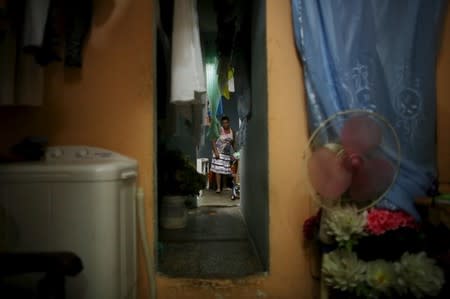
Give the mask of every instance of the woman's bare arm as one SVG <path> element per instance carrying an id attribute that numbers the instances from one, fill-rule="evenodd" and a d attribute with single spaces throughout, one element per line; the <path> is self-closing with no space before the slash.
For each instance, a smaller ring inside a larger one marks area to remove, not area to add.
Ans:
<path id="1" fill-rule="evenodd" d="M 216 139 L 212 140 L 212 146 L 215 157 L 218 158 L 220 157 L 219 152 L 217 149 L 216 144 Z"/>

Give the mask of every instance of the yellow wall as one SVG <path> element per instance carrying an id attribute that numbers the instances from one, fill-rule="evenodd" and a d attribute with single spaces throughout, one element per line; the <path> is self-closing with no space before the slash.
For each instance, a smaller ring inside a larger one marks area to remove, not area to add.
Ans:
<path id="1" fill-rule="evenodd" d="M 13 144 L 26 135 L 39 135 L 48 136 L 51 144 L 83 144 L 107 148 L 138 159 L 140 168 L 140 182 L 147 194 L 151 194 L 153 179 L 153 129 L 154 125 L 152 100 L 154 87 L 152 59 L 153 55 L 153 21 L 152 0 L 133 0 L 112 33 L 105 40 L 97 39 L 101 27 L 111 15 L 114 1 L 106 0 L 96 0 L 94 26 L 92 35 L 96 43 L 90 41 L 86 46 L 84 65 L 81 71 L 64 69 L 60 63 L 49 66 L 46 72 L 46 92 L 44 104 L 39 108 L 0 108 L 0 146 Z M 153 203 L 151 198 L 147 197 L 147 214 L 153 215 Z M 141 286 L 144 277 L 140 274 Z M 140 273 L 144 273 L 141 268 Z"/>
<path id="2" fill-rule="evenodd" d="M 150 240 L 153 241 L 153 165 L 154 157 L 153 132 L 155 123 L 153 115 L 154 82 L 152 60 L 153 55 L 152 0 L 133 0 L 110 38 L 103 41 L 103 47 L 94 47 L 93 42 L 88 43 L 85 56 L 85 64 L 81 72 L 64 70 L 61 65 L 53 65 L 47 70 L 46 77 L 47 81 L 45 103 L 41 108 L 0 108 L 0 141 L 2 145 L 12 144 L 25 135 L 36 134 L 49 136 L 51 144 L 86 144 L 108 148 L 139 159 L 140 168 L 140 182 L 146 193 L 146 205 Z M 267 16 L 269 135 L 270 266 L 271 272 L 267 277 L 256 277 L 233 281 L 182 280 L 157 277 L 158 298 L 293 298 L 312 298 L 313 286 L 307 254 L 301 239 L 302 222 L 309 214 L 309 206 L 299 170 L 301 166 L 301 153 L 306 142 L 305 110 L 301 71 L 294 44 L 289 0 L 267 0 Z M 450 108 L 448 78 L 450 74 L 450 26 L 447 18 L 445 45 L 440 59 L 438 84 L 440 111 L 446 111 L 440 118 L 440 140 L 448 137 Z M 100 27 L 111 12 L 111 0 L 97 0 L 96 4 L 95 27 Z M 149 298 L 145 272 L 141 265 L 140 270 L 139 289 L 140 299 Z M 450 147 L 440 151 L 441 174 L 450 168 Z M 145 263 L 140 254 L 140 265 Z M 446 172 L 446 178 L 450 179 L 450 173 Z"/>

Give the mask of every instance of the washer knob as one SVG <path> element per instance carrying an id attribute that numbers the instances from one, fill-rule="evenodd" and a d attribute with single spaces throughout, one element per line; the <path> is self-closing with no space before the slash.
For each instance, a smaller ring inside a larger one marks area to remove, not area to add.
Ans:
<path id="1" fill-rule="evenodd" d="M 86 157 L 88 154 L 89 153 L 87 149 L 81 149 L 79 152 L 78 150 L 77 157 L 82 158 Z"/>
<path id="2" fill-rule="evenodd" d="M 59 157 L 63 156 L 63 151 L 59 148 L 55 148 L 51 151 L 50 156 L 52 158 L 61 158 Z"/>

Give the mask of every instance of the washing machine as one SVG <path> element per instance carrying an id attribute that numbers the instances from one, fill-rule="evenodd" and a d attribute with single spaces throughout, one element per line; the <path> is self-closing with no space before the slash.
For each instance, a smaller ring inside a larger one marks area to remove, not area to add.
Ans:
<path id="1" fill-rule="evenodd" d="M 66 289 L 68 299 L 134 299 L 136 295 L 136 225 L 135 200 L 137 169 L 137 161 L 111 151 L 99 148 L 84 146 L 59 146 L 47 148 L 44 160 L 36 162 L 25 162 L 0 165 L 0 250 L 12 252 L 35 251 L 70 251 L 76 253 L 82 260 L 84 269 L 78 276 L 67 278 Z"/>

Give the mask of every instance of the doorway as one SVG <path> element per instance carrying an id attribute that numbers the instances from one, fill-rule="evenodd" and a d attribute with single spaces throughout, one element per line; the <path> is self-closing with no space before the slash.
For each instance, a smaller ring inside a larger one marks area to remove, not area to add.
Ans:
<path id="1" fill-rule="evenodd" d="M 158 225 L 157 249 L 158 273 L 172 277 L 207 278 L 226 278 L 241 277 L 269 271 L 269 233 L 268 188 L 267 85 L 265 22 L 265 0 L 248 1 L 242 0 L 219 1 L 215 0 L 203 0 L 193 1 L 197 16 L 205 89 L 193 92 L 193 100 L 186 103 L 173 103 L 174 84 L 183 84 L 174 79 L 174 37 L 178 34 L 174 18 L 177 2 L 164 0 L 159 2 L 157 57 L 158 180 L 167 167 L 168 161 L 165 154 L 170 151 L 178 152 L 195 167 L 198 173 L 204 174 L 205 183 L 199 195 L 192 196 L 184 204 L 187 209 L 185 225 L 175 229 Z M 222 175 L 220 193 L 218 193 L 215 172 L 211 171 L 215 136 L 212 127 L 221 120 L 223 116 L 227 117 L 234 135 L 233 151 L 230 155 L 230 174 Z M 224 57 L 231 57 L 225 83 L 217 78 Z M 165 213 L 163 201 L 164 192 L 158 188 L 158 224 Z M 190 48 L 183 48 L 183 56 Z M 219 96 L 215 98 L 213 92 L 218 92 Z M 241 79 L 243 75 L 247 81 Z"/>

